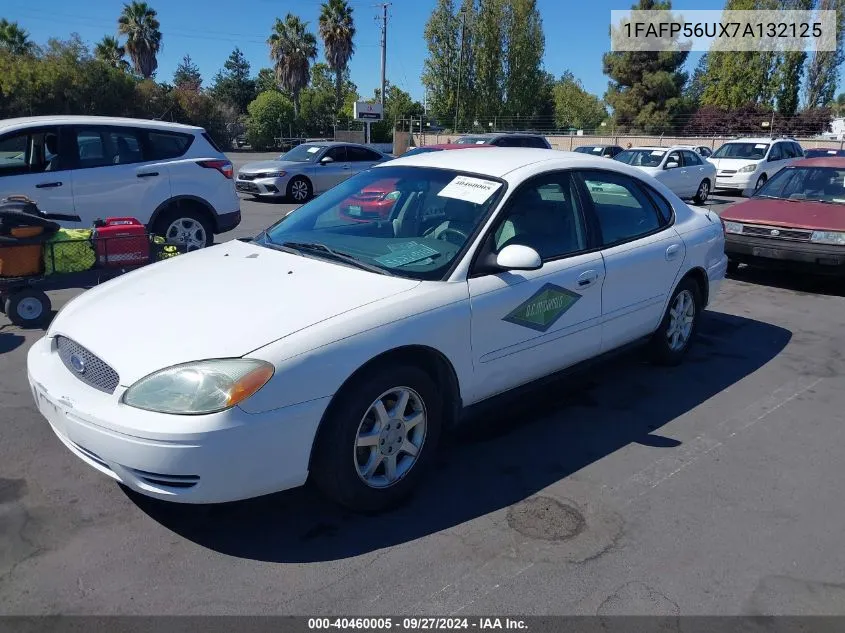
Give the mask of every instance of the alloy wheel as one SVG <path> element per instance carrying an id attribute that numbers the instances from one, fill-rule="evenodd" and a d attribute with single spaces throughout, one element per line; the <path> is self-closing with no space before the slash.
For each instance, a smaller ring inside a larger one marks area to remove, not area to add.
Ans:
<path id="1" fill-rule="evenodd" d="M 692 294 L 689 290 L 683 290 L 676 296 L 669 313 L 670 315 L 669 325 L 666 332 L 666 335 L 670 349 L 675 352 L 682 350 L 688 343 L 690 339 L 695 319 L 696 310 L 695 301 Z"/>
<path id="2" fill-rule="evenodd" d="M 207 238 L 205 229 L 200 222 L 192 218 L 179 218 L 170 224 L 165 235 L 166 239 L 187 245 L 188 252 L 206 247 Z"/>

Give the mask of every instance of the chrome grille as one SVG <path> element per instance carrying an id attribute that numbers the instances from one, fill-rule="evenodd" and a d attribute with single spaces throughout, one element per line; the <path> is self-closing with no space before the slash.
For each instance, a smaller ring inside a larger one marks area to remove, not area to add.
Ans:
<path id="1" fill-rule="evenodd" d="M 116 371 L 91 352 L 74 341 L 63 336 L 57 336 L 56 341 L 58 353 L 63 363 L 70 372 L 82 381 L 92 387 L 109 394 L 114 392 L 119 383 L 119 376 Z"/>
<path id="2" fill-rule="evenodd" d="M 260 174 L 250 174 L 240 173 L 239 172 L 238 177 L 239 180 L 250 181 L 254 180 L 260 176 Z"/>
<path id="3" fill-rule="evenodd" d="M 737 170 L 733 170 L 725 169 L 718 172 L 721 175 L 729 174 L 733 174 L 737 173 Z"/>
<path id="4" fill-rule="evenodd" d="M 801 242 L 809 242 L 811 238 L 812 232 L 805 230 L 799 230 L 776 227 L 753 225 L 744 224 L 742 234 L 750 236 Z"/>

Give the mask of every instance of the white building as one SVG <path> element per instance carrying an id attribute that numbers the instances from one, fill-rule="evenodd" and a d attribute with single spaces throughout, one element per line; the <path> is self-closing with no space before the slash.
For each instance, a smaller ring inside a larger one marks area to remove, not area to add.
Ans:
<path id="1" fill-rule="evenodd" d="M 845 117 L 840 117 L 832 119 L 830 126 L 830 131 L 822 134 L 823 138 L 834 140 L 845 140 Z"/>

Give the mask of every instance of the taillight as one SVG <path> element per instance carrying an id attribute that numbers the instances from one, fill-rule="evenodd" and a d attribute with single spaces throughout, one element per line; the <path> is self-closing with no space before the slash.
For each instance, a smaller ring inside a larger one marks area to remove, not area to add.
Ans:
<path id="1" fill-rule="evenodd" d="M 232 163 L 227 160 L 205 160 L 196 162 L 200 167 L 215 169 L 228 179 L 232 179 L 234 174 L 234 169 Z"/>

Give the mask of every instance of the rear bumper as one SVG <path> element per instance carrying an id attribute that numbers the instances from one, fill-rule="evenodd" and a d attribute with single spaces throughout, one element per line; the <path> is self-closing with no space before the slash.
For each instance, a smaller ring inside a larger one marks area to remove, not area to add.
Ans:
<path id="1" fill-rule="evenodd" d="M 845 276 L 845 247 L 830 245 L 769 239 L 728 234 L 725 243 L 725 251 L 730 260 L 751 265 L 774 268 L 801 270 L 817 274 L 841 275 Z"/>
<path id="2" fill-rule="evenodd" d="M 239 208 L 238 210 L 230 213 L 222 214 L 217 215 L 215 233 L 219 234 L 233 230 L 241 223 L 241 212 Z"/>

